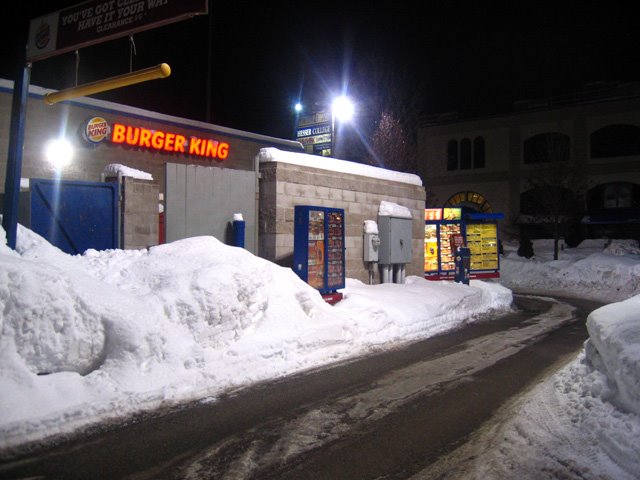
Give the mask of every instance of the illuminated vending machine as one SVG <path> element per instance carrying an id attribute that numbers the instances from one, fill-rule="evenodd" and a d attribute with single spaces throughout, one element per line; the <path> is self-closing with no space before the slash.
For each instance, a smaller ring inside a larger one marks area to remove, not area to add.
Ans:
<path id="1" fill-rule="evenodd" d="M 461 208 L 427 208 L 425 212 L 425 238 L 424 242 L 425 254 L 425 278 L 435 280 L 453 280 L 455 272 L 455 246 L 466 246 L 470 248 L 471 254 L 471 278 L 484 278 L 499 277 L 498 232 L 496 220 L 503 218 L 503 214 L 463 214 Z"/>
<path id="2" fill-rule="evenodd" d="M 344 209 L 310 206 L 295 206 L 294 243 L 294 270 L 299 277 L 318 290 L 329 303 L 335 303 L 342 298 L 342 294 L 336 291 L 345 287 L 345 248 Z"/>

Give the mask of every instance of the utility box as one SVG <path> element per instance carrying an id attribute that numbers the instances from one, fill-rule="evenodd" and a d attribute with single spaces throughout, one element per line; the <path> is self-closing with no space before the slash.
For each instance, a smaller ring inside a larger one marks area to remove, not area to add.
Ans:
<path id="1" fill-rule="evenodd" d="M 379 258 L 379 253 L 380 239 L 378 234 L 372 233 L 364 233 L 364 262 L 378 262 Z"/>
<path id="2" fill-rule="evenodd" d="M 413 223 L 411 218 L 406 218 L 387 216 L 378 216 L 378 227 L 380 240 L 379 255 L 378 262 L 383 265 L 398 264 L 408 264 L 412 262 L 412 255 Z"/>

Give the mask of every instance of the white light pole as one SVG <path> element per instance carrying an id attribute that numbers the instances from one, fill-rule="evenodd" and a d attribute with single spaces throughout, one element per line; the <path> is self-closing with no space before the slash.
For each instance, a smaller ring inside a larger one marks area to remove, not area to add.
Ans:
<path id="1" fill-rule="evenodd" d="M 294 106 L 295 118 L 294 122 L 293 135 L 293 141 L 298 140 L 297 136 L 298 126 L 300 114 L 304 109 L 302 103 L 298 101 Z"/>

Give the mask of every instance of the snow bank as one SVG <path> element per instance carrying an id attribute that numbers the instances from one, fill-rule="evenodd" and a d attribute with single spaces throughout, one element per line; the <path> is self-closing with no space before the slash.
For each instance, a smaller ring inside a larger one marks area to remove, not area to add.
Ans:
<path id="1" fill-rule="evenodd" d="M 631 244 L 624 241 L 612 241 L 605 250 L 605 240 L 584 241 L 578 248 L 572 249 L 567 248 L 559 252 L 559 260 L 553 261 L 551 241 L 534 241 L 534 250 L 535 256 L 531 259 L 520 257 L 510 248 L 505 248 L 508 254 L 501 258 L 501 273 L 502 283 L 509 288 L 561 293 L 565 295 L 596 299 L 605 302 L 612 302 L 624 300 L 640 293 L 640 254 L 635 254 Z"/>
<path id="2" fill-rule="evenodd" d="M 595 367 L 602 370 L 617 388 L 617 399 L 623 407 L 640 416 L 640 294 L 623 302 L 607 305 L 591 313 L 587 321 L 587 327 L 590 338 L 590 348 L 586 349 L 587 357 Z"/>
<path id="3" fill-rule="evenodd" d="M 83 255 L 69 256 L 26 229 L 19 227 L 17 251 L 0 244 L 0 382 L 0 451 L 102 421 L 164 406 L 218 395 L 223 392 L 421 338 L 456 327 L 473 316 L 494 309 L 509 308 L 512 292 L 495 283 L 474 282 L 469 286 L 444 282 L 436 283 L 409 276 L 406 285 L 389 284 L 370 286 L 348 279 L 344 300 L 334 308 L 290 270 L 256 257 L 245 250 L 225 245 L 211 237 L 192 238 L 143 250 L 89 250 Z"/>

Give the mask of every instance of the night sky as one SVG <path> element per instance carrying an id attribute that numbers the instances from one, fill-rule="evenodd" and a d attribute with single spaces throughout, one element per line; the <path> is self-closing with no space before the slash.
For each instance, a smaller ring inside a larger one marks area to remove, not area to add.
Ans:
<path id="1" fill-rule="evenodd" d="M 212 33 L 211 123 L 279 137 L 290 137 L 293 123 L 292 106 L 300 95 L 304 103 L 329 97 L 345 88 L 358 104 L 366 104 L 368 92 L 352 77 L 364 58 L 380 58 L 378 68 L 411 73 L 422 90 L 421 110 L 427 114 L 455 111 L 472 116 L 510 111 L 515 100 L 563 95 L 580 91 L 587 82 L 640 80 L 640 34 L 636 15 L 630 11 L 632 2 L 532 2 L 529 7 L 520 2 L 506 2 L 502 8 L 493 8 L 493 2 L 388 2 L 381 8 L 378 2 L 247 2 L 233 1 L 211 3 L 210 17 L 199 17 L 135 35 L 134 70 L 166 62 L 173 68 L 170 78 L 98 95 L 97 97 L 164 113 L 199 120 L 206 120 L 207 56 L 209 22 Z M 17 51 L 24 46 L 29 19 L 79 3 L 75 1 L 21 1 L 2 6 L 9 16 L 2 31 L 3 52 L 0 77 L 14 79 L 19 64 Z M 129 71 L 129 39 L 124 38 L 80 50 L 79 84 Z M 71 53 L 34 63 L 31 84 L 60 90 L 75 83 L 75 55 Z M 22 33 L 21 39 L 7 27 L 7 21 Z M 418 5 L 424 5 L 425 12 L 417 11 Z"/>

